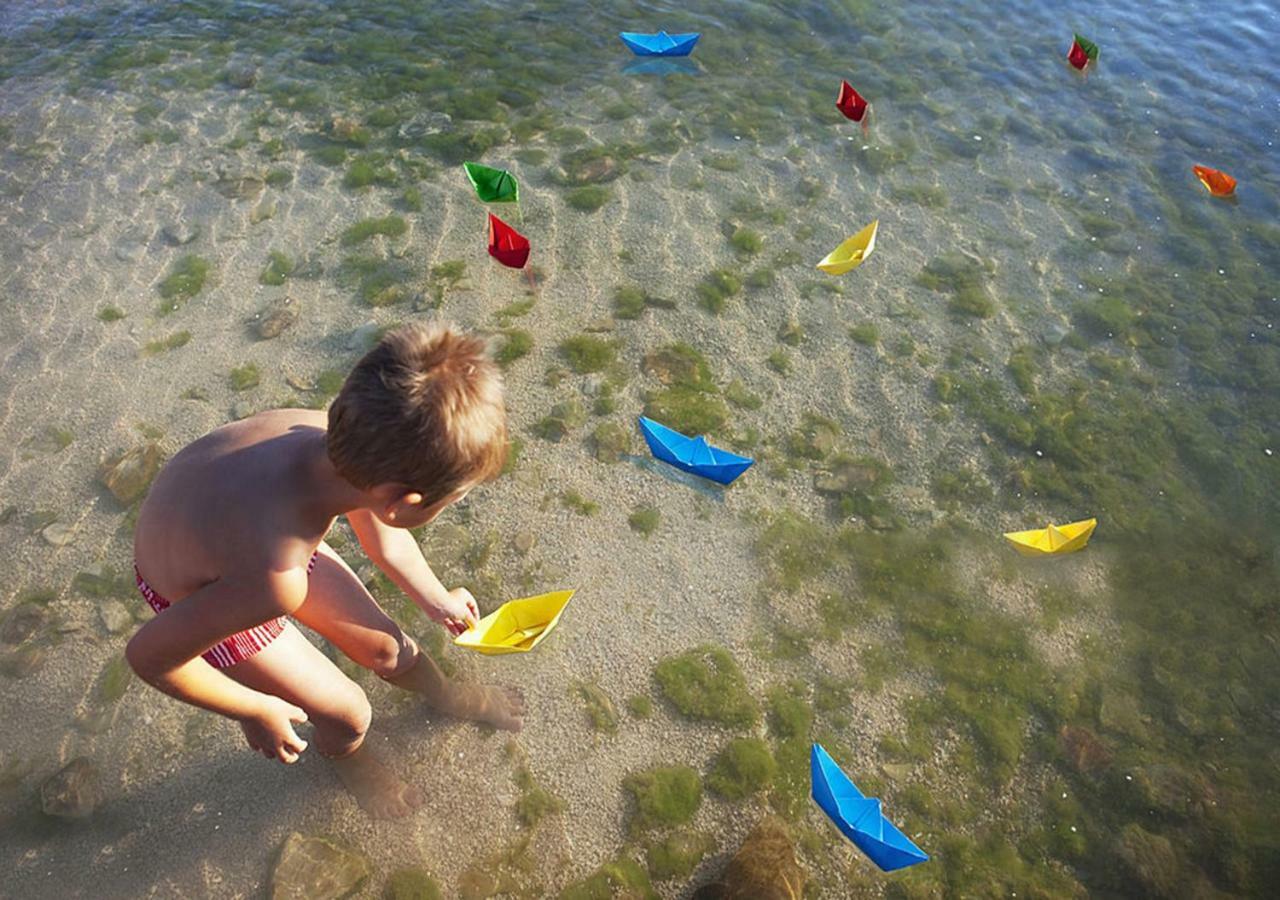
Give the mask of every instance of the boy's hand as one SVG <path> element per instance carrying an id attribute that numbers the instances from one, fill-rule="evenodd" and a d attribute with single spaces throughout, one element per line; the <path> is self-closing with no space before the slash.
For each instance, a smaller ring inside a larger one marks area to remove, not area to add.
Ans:
<path id="1" fill-rule="evenodd" d="M 449 591 L 443 603 L 431 610 L 427 611 L 430 618 L 442 625 L 454 636 L 461 634 L 477 623 L 479 619 L 477 602 L 467 589 L 459 587 Z"/>
<path id="2" fill-rule="evenodd" d="M 308 745 L 297 734 L 292 725 L 307 722 L 307 715 L 302 709 L 277 697 L 266 695 L 258 713 L 239 720 L 250 748 L 261 753 L 269 759 L 274 758 L 288 764 L 295 762 Z"/>

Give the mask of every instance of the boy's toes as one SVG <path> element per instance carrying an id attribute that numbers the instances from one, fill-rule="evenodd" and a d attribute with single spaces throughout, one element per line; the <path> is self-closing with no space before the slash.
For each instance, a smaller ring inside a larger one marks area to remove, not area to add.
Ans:
<path id="1" fill-rule="evenodd" d="M 408 805 L 411 810 L 417 810 L 421 808 L 425 805 L 426 799 L 425 795 L 417 786 L 411 785 L 406 785 L 403 794 L 404 802 Z"/>

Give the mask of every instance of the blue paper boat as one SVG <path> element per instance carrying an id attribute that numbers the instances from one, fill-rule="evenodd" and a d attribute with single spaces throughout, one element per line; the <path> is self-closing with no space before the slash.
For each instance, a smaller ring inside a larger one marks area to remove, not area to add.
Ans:
<path id="1" fill-rule="evenodd" d="M 686 33 L 670 35 L 663 31 L 654 34 L 627 32 L 620 32 L 619 37 L 637 56 L 658 56 L 679 57 L 689 55 L 700 37 L 700 33 Z"/>
<path id="2" fill-rule="evenodd" d="M 928 856 L 882 815 L 880 799 L 865 797 L 844 773 L 820 744 L 814 742 L 811 752 L 812 797 L 843 833 L 883 871 L 889 872 L 929 860 Z"/>
<path id="3" fill-rule="evenodd" d="M 709 445 L 703 436 L 691 438 L 641 415 L 639 419 L 639 426 L 651 451 L 655 457 L 680 469 L 725 485 L 729 484 L 753 464 L 754 460 Z"/>

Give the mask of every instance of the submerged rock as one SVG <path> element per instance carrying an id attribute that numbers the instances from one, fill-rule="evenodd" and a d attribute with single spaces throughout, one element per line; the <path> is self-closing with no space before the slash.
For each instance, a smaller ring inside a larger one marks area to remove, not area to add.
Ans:
<path id="1" fill-rule="evenodd" d="M 23 643 L 36 633 L 41 630 L 46 620 L 46 611 L 42 604 L 34 602 L 25 602 L 18 605 L 0 622 L 0 643 L 16 646 Z"/>
<path id="2" fill-rule="evenodd" d="M 517 533 L 514 538 L 513 545 L 516 551 L 522 556 L 527 556 L 536 543 L 536 534 L 531 531 L 525 530 Z"/>
<path id="3" fill-rule="evenodd" d="M 1095 774 L 1107 768 L 1111 761 L 1111 754 L 1103 741 L 1089 729 L 1084 727 L 1064 725 L 1059 732 L 1059 747 L 1063 755 L 1074 770 L 1083 775 Z"/>
<path id="4" fill-rule="evenodd" d="M 814 487 L 817 492 L 832 495 L 842 495 L 857 492 L 869 493 L 877 489 L 881 485 L 885 475 L 885 466 L 877 461 L 864 458 L 836 458 L 827 470 L 816 473 L 814 477 Z"/>
<path id="5" fill-rule="evenodd" d="M 806 876 L 796 860 L 793 844 L 785 826 L 777 817 L 771 817 L 764 820 L 748 835 L 739 851 L 730 861 L 719 881 L 702 887 L 694 895 L 695 900 L 798 900 L 803 896 Z"/>
<path id="6" fill-rule="evenodd" d="M 163 238 L 170 244 L 174 246 L 182 246 L 193 242 L 202 235 L 203 229 L 200 224 L 179 222 L 164 226 L 161 231 Z"/>
<path id="7" fill-rule="evenodd" d="M 120 503 L 127 506 L 142 496 L 159 470 L 162 462 L 162 455 L 159 445 L 154 442 L 149 443 L 133 448 L 103 465 L 99 474 L 99 480 L 107 487 Z"/>
<path id="8" fill-rule="evenodd" d="M 1124 827 L 1118 850 L 1118 854 L 1132 877 L 1143 889 L 1142 893 L 1148 897 L 1171 898 L 1182 896 L 1181 890 L 1186 884 L 1177 852 L 1167 838 L 1149 832 L 1137 825 L 1131 824 Z"/>
<path id="9" fill-rule="evenodd" d="M 75 531 L 74 526 L 60 522 L 54 522 L 47 526 L 41 531 L 41 535 L 48 544 L 57 547 L 62 547 L 71 543 L 75 537 Z"/>
<path id="10" fill-rule="evenodd" d="M 118 600 L 110 599 L 101 602 L 98 611 L 103 624 L 109 633 L 118 634 L 128 628 L 134 621 L 131 613 L 127 607 Z"/>
<path id="11" fill-rule="evenodd" d="M 262 179 L 255 176 L 224 176 L 212 184 L 214 189 L 224 197 L 235 200 L 256 198 L 265 189 L 265 183 Z"/>
<path id="12" fill-rule="evenodd" d="M 300 311 L 300 302 L 288 297 L 283 297 L 271 306 L 258 318 L 256 330 L 259 338 L 266 340 L 275 338 L 297 322 Z"/>
<path id="13" fill-rule="evenodd" d="M 353 894 L 373 871 L 368 859 L 359 853 L 340 846 L 327 839 L 318 837 L 306 837 L 294 832 L 286 840 L 271 878 L 270 900 L 340 900 Z"/>
<path id="14" fill-rule="evenodd" d="M 73 760 L 61 770 L 44 782 L 40 789 L 41 808 L 47 815 L 68 819 L 81 819 L 89 817 L 102 801 L 101 781 L 97 769 L 90 760 L 83 756 Z"/>
<path id="15" fill-rule="evenodd" d="M 250 63 L 241 61 L 229 64 L 224 75 L 227 84 L 237 89 L 247 89 L 252 87 L 256 84 L 258 77 L 258 67 Z"/>

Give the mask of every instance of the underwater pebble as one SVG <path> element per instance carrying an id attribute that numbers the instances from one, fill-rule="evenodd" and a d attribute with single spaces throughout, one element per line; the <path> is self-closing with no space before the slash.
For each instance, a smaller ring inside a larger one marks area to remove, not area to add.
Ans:
<path id="1" fill-rule="evenodd" d="M 41 534 L 45 541 L 54 547 L 62 547 L 68 545 L 74 540 L 75 532 L 74 527 L 61 522 L 55 522 L 42 529 Z"/>
<path id="2" fill-rule="evenodd" d="M 255 65 L 245 62 L 237 62 L 229 65 L 225 73 L 225 81 L 233 87 L 241 89 L 251 88 L 256 84 L 258 77 L 258 70 Z"/>
<path id="3" fill-rule="evenodd" d="M 159 446 L 153 441 L 126 452 L 115 460 L 104 464 L 99 474 L 100 481 L 107 487 L 120 503 L 127 506 L 143 494 L 160 467 L 162 455 Z"/>
<path id="4" fill-rule="evenodd" d="M 198 224 L 177 223 L 163 226 L 161 233 L 165 240 L 172 245 L 179 246 L 188 244 L 199 238 L 203 232 L 202 226 Z"/>
<path id="5" fill-rule="evenodd" d="M 41 808 L 47 815 L 69 819 L 82 819 L 90 816 L 102 801 L 100 778 L 95 766 L 84 756 L 73 760 L 57 773 L 44 782 L 40 789 Z"/>
<path id="6" fill-rule="evenodd" d="M 140 243 L 132 241 L 127 241 L 117 245 L 114 253 L 117 259 L 124 262 L 133 262 L 139 259 L 142 255 L 144 251 L 144 246 Z"/>
<path id="7" fill-rule="evenodd" d="M 121 602 L 114 600 L 105 600 L 99 606 L 98 611 L 104 626 L 110 634 L 117 634 L 122 632 L 132 624 L 133 620 L 132 614 Z"/>
<path id="8" fill-rule="evenodd" d="M 807 876 L 797 861 L 794 847 L 785 825 L 774 815 L 762 820 L 747 836 L 738 851 L 729 862 L 719 880 L 713 883 L 714 893 L 709 894 L 721 900 L 762 900 L 766 898 L 803 897 Z"/>
<path id="9" fill-rule="evenodd" d="M 377 322 L 370 320 L 357 328 L 352 332 L 347 341 L 346 348 L 350 351 L 366 351 L 371 348 L 376 341 L 379 326 Z"/>
<path id="10" fill-rule="evenodd" d="M 295 324 L 298 319 L 300 311 L 300 303 L 289 297 L 284 297 L 268 308 L 257 322 L 257 335 L 264 340 L 273 339 Z"/>
<path id="11" fill-rule="evenodd" d="M 277 202 L 275 198 L 269 198 L 259 203 L 250 213 L 249 220 L 251 224 L 257 224 L 263 221 L 270 220 L 275 216 L 278 208 Z"/>
<path id="12" fill-rule="evenodd" d="M 295 832 L 287 838 L 271 877 L 270 898 L 274 900 L 336 900 L 351 895 L 372 872 L 371 864 L 365 856 L 320 837 L 305 837 Z"/>

